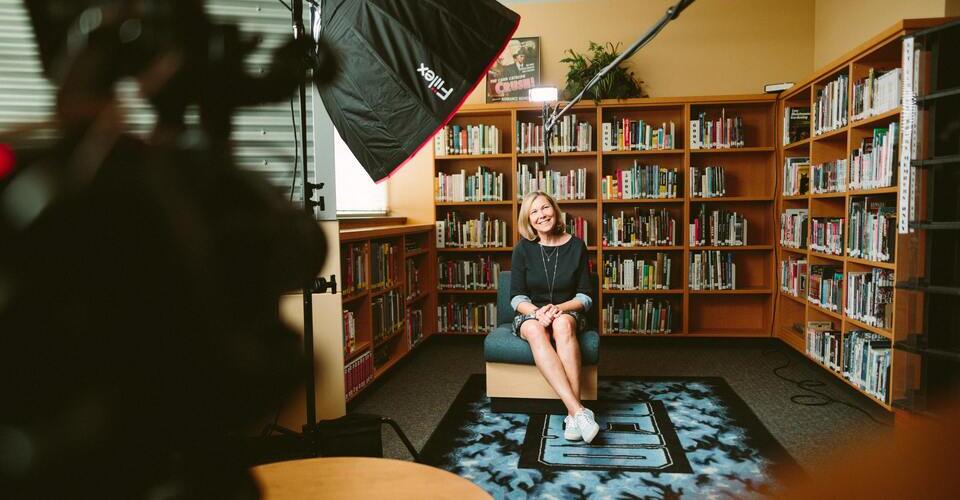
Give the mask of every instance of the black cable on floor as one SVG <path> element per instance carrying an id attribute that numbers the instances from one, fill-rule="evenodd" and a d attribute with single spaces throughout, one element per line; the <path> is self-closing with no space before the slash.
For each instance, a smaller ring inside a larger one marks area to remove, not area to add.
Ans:
<path id="1" fill-rule="evenodd" d="M 863 408 L 848 402 L 836 399 L 829 395 L 814 389 L 826 386 L 825 382 L 811 379 L 795 380 L 780 374 L 779 371 L 790 367 L 792 363 L 790 356 L 786 353 L 779 349 L 770 349 L 763 351 L 763 356 L 768 357 L 774 354 L 778 354 L 782 356 L 786 359 L 786 363 L 773 369 L 773 373 L 779 378 L 794 384 L 800 389 L 813 394 L 796 394 L 790 397 L 790 401 L 797 405 L 806 406 L 826 406 L 836 403 L 841 404 L 862 413 L 875 423 L 882 426 L 892 427 L 892 424 L 880 421 L 869 412 Z"/>

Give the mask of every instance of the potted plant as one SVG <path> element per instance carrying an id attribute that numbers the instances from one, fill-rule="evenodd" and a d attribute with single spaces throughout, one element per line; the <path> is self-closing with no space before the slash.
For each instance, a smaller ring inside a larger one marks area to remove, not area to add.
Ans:
<path id="1" fill-rule="evenodd" d="M 588 82 L 603 68 L 612 62 L 620 53 L 620 43 L 614 45 L 609 42 L 603 45 L 591 41 L 586 55 L 578 53 L 571 49 L 565 51 L 570 55 L 560 61 L 569 64 L 565 92 L 565 98 L 569 99 L 580 93 Z M 584 97 L 598 101 L 602 99 L 622 99 L 640 97 L 647 97 L 641 86 L 642 82 L 621 63 L 604 76 L 594 87 L 587 91 Z"/>

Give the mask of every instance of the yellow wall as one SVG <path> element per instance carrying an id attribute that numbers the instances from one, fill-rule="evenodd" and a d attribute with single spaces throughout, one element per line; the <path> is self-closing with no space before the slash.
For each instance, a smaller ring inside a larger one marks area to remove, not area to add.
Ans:
<path id="1" fill-rule="evenodd" d="M 913 18 L 942 17 L 952 3 L 956 11 L 958 0 L 929 0 L 815 0 L 814 69 L 818 69 L 902 19 Z"/>
<path id="2" fill-rule="evenodd" d="M 628 64 L 645 84 L 645 90 L 652 97 L 721 94 L 744 94 L 761 92 L 764 83 L 798 80 L 812 72 L 813 30 L 813 0 L 697 0 L 651 42 L 632 58 Z M 541 41 L 541 82 L 563 88 L 568 67 L 560 61 L 568 48 L 584 53 L 590 41 L 620 43 L 626 48 L 658 20 L 676 0 L 592 0 L 509 4 L 510 8 L 522 16 L 516 36 L 539 36 Z M 467 99 L 469 104 L 485 102 L 485 89 L 481 87 Z"/>

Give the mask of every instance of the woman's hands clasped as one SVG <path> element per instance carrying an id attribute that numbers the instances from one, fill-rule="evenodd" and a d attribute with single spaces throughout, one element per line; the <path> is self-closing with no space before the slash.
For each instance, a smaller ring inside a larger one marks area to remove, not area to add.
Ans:
<path id="1" fill-rule="evenodd" d="M 536 318 L 542 326 L 549 327 L 556 318 L 557 318 L 564 313 L 560 307 L 553 304 L 549 304 L 539 308 L 536 312 Z"/>

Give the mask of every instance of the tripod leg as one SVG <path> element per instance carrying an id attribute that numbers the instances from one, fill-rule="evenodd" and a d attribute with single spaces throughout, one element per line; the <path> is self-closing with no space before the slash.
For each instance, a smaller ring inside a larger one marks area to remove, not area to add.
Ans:
<path id="1" fill-rule="evenodd" d="M 392 427 L 401 440 L 413 457 L 415 462 L 420 463 L 420 458 L 419 454 L 397 423 L 391 419 L 386 417 L 380 417 L 380 422 L 388 424 Z"/>

